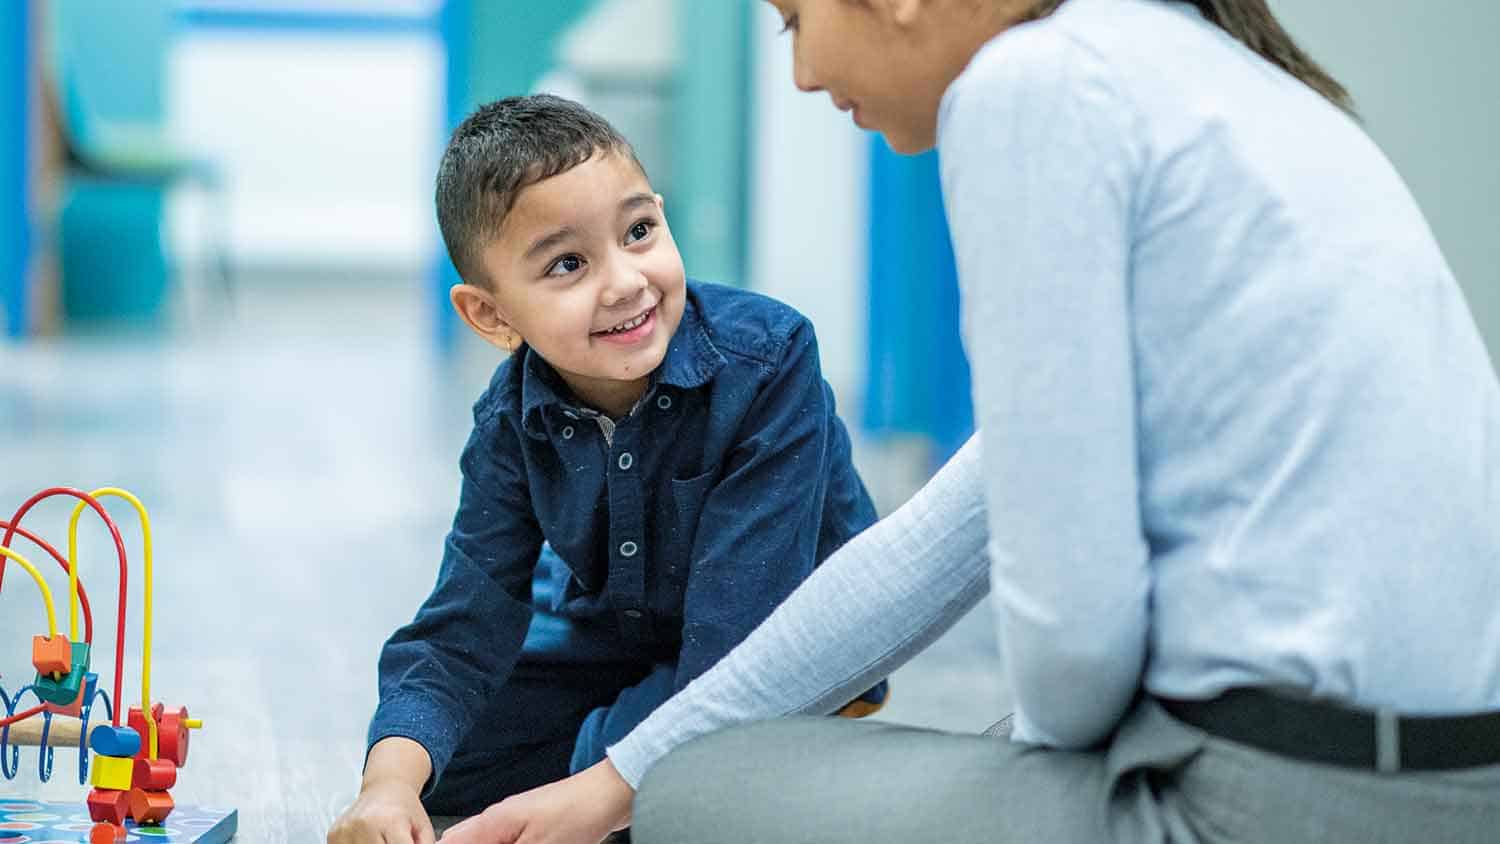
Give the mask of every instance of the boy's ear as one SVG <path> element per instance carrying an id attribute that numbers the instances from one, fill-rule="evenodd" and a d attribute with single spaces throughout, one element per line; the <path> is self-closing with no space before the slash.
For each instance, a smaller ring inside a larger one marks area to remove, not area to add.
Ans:
<path id="1" fill-rule="evenodd" d="M 508 352 L 514 352 L 523 340 L 506 319 L 491 291 L 472 284 L 460 283 L 450 288 L 450 301 L 461 319 L 477 334 L 487 342 Z"/>

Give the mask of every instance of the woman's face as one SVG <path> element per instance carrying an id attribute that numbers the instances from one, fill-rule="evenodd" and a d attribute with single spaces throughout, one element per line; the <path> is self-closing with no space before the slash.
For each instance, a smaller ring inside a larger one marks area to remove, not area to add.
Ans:
<path id="1" fill-rule="evenodd" d="M 801 91 L 827 91 L 838 109 L 851 112 L 856 125 L 881 132 L 893 150 L 909 155 L 935 146 L 938 109 L 945 90 L 983 43 L 1000 31 L 998 9 L 1008 3 L 973 4 L 955 0 L 768 0 L 780 13 L 793 43 L 794 80 Z"/>

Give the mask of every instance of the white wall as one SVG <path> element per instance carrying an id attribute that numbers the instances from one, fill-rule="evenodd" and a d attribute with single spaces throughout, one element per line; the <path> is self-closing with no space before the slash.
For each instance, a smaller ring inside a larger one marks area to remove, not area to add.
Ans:
<path id="1" fill-rule="evenodd" d="M 226 182 L 229 248 L 240 268 L 273 267 L 372 269 L 395 274 L 425 273 L 437 246 L 432 204 L 432 181 L 442 139 L 445 60 L 438 36 L 424 32 L 319 33 L 314 31 L 235 31 L 211 27 L 184 31 L 169 58 L 168 116 L 175 136 L 188 146 L 218 162 Z M 191 220 L 173 222 L 178 233 L 194 228 Z"/>
<path id="2" fill-rule="evenodd" d="M 782 20 L 770 4 L 756 3 L 751 22 L 753 104 L 749 190 L 749 274 L 752 288 L 793 304 L 816 325 L 825 376 L 839 394 L 842 414 L 849 420 L 858 419 L 858 401 L 865 373 L 867 312 L 866 267 L 868 168 L 868 136 L 832 107 L 826 94 L 803 94 L 793 86 L 789 38 L 776 36 Z"/>
<path id="3" fill-rule="evenodd" d="M 1273 11 L 1312 57 L 1350 89 L 1370 133 L 1407 181 L 1432 226 L 1489 342 L 1493 360 L 1500 351 L 1500 91 L 1500 66 L 1494 45 L 1500 34 L 1500 2 L 1478 0 L 1270 0 Z"/>

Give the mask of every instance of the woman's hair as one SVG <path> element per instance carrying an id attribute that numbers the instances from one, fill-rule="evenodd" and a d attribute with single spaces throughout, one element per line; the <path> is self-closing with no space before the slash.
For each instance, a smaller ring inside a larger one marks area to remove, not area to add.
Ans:
<path id="1" fill-rule="evenodd" d="M 1313 89 L 1337 106 L 1352 115 L 1354 111 L 1352 99 L 1345 88 L 1307 55 L 1281 26 L 1267 5 L 1266 0 L 1186 0 L 1201 12 L 1205 18 L 1221 28 L 1255 52 Z M 1057 10 L 1067 0 L 1038 0 L 1025 19 L 1030 20 L 1043 18 Z"/>

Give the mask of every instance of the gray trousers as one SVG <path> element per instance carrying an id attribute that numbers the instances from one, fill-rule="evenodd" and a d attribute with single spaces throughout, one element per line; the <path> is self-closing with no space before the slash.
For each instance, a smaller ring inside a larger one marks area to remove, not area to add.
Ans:
<path id="1" fill-rule="evenodd" d="M 633 834 L 638 844 L 851 844 L 867 842 L 1263 842 L 1500 842 L 1500 766 L 1445 772 L 1375 773 L 1297 762 L 1217 739 L 1178 721 L 1148 699 L 1138 703 L 1104 750 L 1065 753 L 983 736 L 949 734 L 878 723 L 831 718 L 796 718 L 747 725 L 694 740 L 669 755 L 647 775 L 635 803 Z"/>

